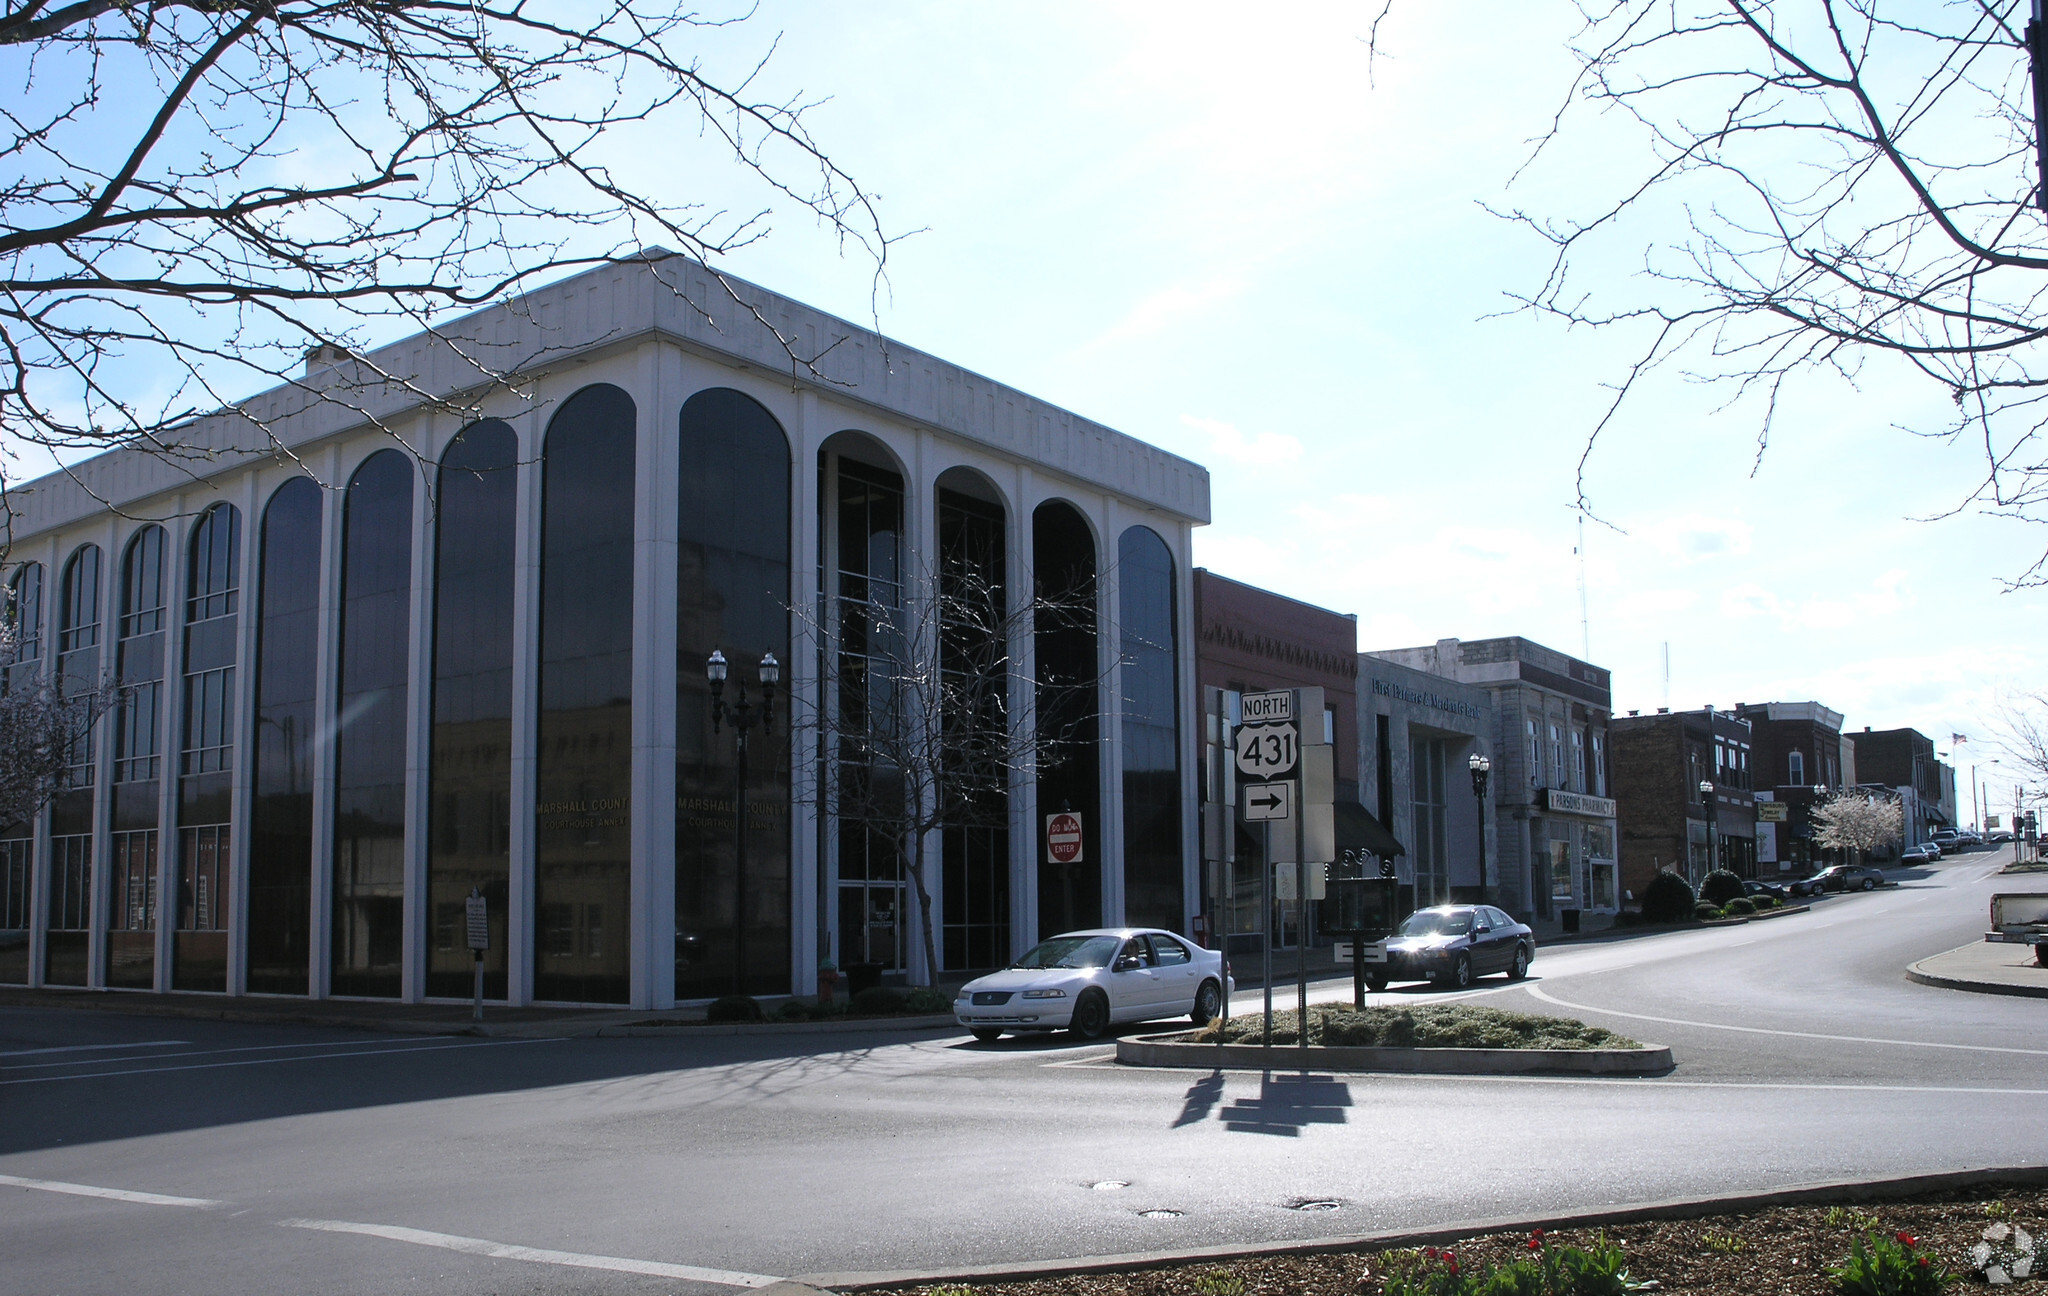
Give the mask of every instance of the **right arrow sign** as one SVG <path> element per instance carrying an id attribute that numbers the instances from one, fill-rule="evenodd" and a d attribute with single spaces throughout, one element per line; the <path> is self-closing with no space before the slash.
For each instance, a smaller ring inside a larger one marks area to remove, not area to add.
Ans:
<path id="1" fill-rule="evenodd" d="M 1290 818 L 1294 786 L 1291 781 L 1263 783 L 1249 783 L 1240 785 L 1244 800 L 1243 818 L 1248 821 L 1285 820 Z"/>

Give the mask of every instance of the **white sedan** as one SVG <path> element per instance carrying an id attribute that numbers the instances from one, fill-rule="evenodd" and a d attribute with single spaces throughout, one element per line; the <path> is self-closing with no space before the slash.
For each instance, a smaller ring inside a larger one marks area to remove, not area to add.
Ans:
<path id="1" fill-rule="evenodd" d="M 959 1021 L 978 1041 L 993 1041 L 1005 1032 L 1068 1030 L 1085 1039 L 1100 1038 L 1112 1024 L 1185 1016 L 1197 1025 L 1205 1024 L 1220 1012 L 1226 980 L 1220 951 L 1201 948 L 1170 932 L 1155 929 L 1105 928 L 1065 933 L 1042 942 L 1005 969 L 971 981 L 958 991 L 953 1008 Z"/>

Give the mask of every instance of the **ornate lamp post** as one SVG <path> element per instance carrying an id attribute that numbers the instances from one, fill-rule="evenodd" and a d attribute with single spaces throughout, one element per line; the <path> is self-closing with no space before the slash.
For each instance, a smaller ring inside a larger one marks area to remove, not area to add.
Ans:
<path id="1" fill-rule="evenodd" d="M 1478 866 L 1480 903 L 1488 903 L 1484 836 L 1485 807 L 1491 768 L 1490 758 L 1476 751 L 1468 760 L 1475 800 L 1476 821 L 1478 829 L 1476 851 Z"/>
<path id="2" fill-rule="evenodd" d="M 1715 783 L 1709 779 L 1702 779 L 1699 784 L 1705 820 L 1707 855 L 1707 871 L 1711 872 L 1719 866 L 1715 853 L 1714 831 L 1715 811 Z"/>
<path id="3" fill-rule="evenodd" d="M 757 721 L 765 732 L 772 720 L 774 693 L 781 669 L 772 652 L 765 654 L 759 664 L 761 699 L 758 716 L 748 699 L 744 682 L 739 680 L 737 704 L 727 708 L 722 698 L 729 667 L 721 650 L 714 650 L 707 662 L 706 671 L 712 694 L 711 715 L 715 736 L 728 720 L 736 732 L 735 803 L 735 844 L 733 993 L 743 995 L 745 962 L 744 897 L 747 862 L 746 800 L 748 781 L 748 734 Z"/>

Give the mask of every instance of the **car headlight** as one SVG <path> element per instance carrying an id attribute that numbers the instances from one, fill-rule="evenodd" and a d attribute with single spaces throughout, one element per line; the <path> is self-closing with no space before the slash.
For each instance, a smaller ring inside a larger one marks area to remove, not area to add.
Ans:
<path id="1" fill-rule="evenodd" d="M 1021 992 L 1020 999 L 1057 999 L 1067 997 L 1065 989 L 1031 989 Z"/>

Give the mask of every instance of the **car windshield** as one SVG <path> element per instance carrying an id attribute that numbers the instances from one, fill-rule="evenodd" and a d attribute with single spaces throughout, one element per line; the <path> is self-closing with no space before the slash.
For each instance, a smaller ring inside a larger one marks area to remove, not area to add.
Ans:
<path id="1" fill-rule="evenodd" d="M 1019 958 L 1012 967 L 1028 969 L 1067 968 L 1100 968 L 1108 966 L 1118 950 L 1120 939 L 1112 936 L 1063 936 L 1044 941 Z"/>
<path id="2" fill-rule="evenodd" d="M 1468 934 L 1472 926 L 1472 915 L 1468 912 L 1449 912 L 1422 910 L 1412 914 L 1402 923 L 1398 935 L 1410 937 L 1444 935 L 1454 936 Z"/>

